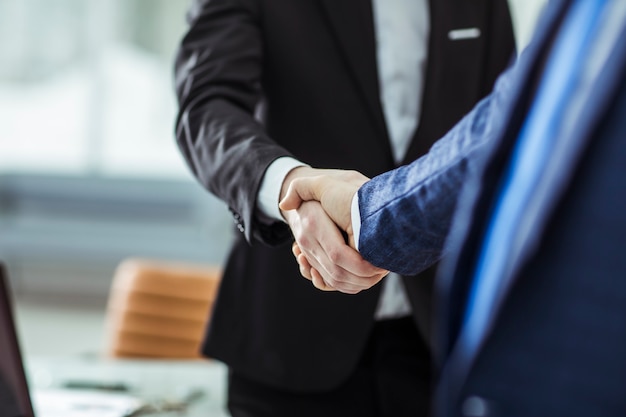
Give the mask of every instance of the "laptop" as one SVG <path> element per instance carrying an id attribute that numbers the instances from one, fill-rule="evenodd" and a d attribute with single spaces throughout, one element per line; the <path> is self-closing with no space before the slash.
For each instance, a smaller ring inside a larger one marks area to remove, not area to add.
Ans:
<path id="1" fill-rule="evenodd" d="M 139 409 L 144 404 L 138 399 L 129 395 L 65 389 L 53 390 L 43 390 L 31 396 L 15 328 L 15 322 L 13 317 L 7 270 L 0 262 L 0 417 L 124 417 Z"/>

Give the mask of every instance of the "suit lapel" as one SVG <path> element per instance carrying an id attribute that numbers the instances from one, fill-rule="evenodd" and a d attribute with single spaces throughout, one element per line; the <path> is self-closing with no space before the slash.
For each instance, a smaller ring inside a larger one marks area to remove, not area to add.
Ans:
<path id="1" fill-rule="evenodd" d="M 425 74 L 425 85 L 422 101 L 419 124 L 402 164 L 409 163 L 426 153 L 435 141 L 445 134 L 458 120 L 472 108 L 477 100 L 490 92 L 492 86 L 484 81 L 494 76 L 486 73 L 487 62 L 491 63 L 491 67 L 495 67 L 493 57 L 488 56 L 489 44 L 490 14 L 496 10 L 495 2 L 481 0 L 469 2 L 453 0 L 429 0 L 431 26 L 428 45 L 428 59 Z M 504 33 L 504 28 L 511 24 L 507 21 L 498 23 L 499 34 L 505 42 L 509 41 L 513 44 L 512 33 Z M 478 35 L 470 36 L 465 39 L 456 39 L 452 34 L 477 30 Z M 498 11 L 506 11 L 498 16 L 508 20 L 508 8 L 498 6 Z M 505 48 L 499 46 L 492 49 L 499 51 Z"/>
<path id="2" fill-rule="evenodd" d="M 389 139 L 380 101 L 379 83 L 377 69 L 375 33 L 371 0 L 348 1 L 344 0 L 319 0 L 325 11 L 326 16 L 333 31 L 336 42 L 341 49 L 347 65 L 368 108 L 376 128 L 389 147 Z"/>

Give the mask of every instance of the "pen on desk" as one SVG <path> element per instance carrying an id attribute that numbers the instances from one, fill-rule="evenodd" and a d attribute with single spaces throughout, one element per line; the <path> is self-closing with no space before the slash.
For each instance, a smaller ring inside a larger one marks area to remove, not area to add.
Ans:
<path id="1" fill-rule="evenodd" d="M 120 382 L 105 382 L 99 381 L 77 380 L 71 380 L 64 383 L 63 388 L 74 389 L 99 390 L 100 391 L 127 392 L 129 391 L 129 387 L 125 384 Z"/>

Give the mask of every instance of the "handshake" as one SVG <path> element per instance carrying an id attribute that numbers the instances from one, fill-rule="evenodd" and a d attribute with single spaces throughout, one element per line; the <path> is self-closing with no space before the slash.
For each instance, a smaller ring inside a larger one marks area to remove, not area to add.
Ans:
<path id="1" fill-rule="evenodd" d="M 282 185 L 280 207 L 283 216 L 289 225 L 295 238 L 292 250 L 303 276 L 311 281 L 316 288 L 326 291 L 340 291 L 351 295 L 372 287 L 390 272 L 377 267 L 364 260 L 358 252 L 354 234 L 351 212 L 352 201 L 359 188 L 370 179 L 356 171 L 323 169 L 318 169 L 302 166 L 294 169 L 288 174 Z"/>

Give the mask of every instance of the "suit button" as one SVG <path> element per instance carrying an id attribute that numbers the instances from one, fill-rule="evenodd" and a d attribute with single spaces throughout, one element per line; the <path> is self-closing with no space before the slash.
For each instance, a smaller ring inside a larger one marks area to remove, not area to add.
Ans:
<path id="1" fill-rule="evenodd" d="M 242 219 L 241 215 L 238 213 L 233 209 L 229 207 L 229 211 L 232 213 L 233 217 L 233 221 L 236 225 L 237 229 L 242 233 L 244 233 L 245 229 Z"/>
<path id="2" fill-rule="evenodd" d="M 241 217 L 234 209 L 230 208 L 229 209 L 229 210 L 235 219 L 237 220 L 241 219 Z"/>
<path id="3" fill-rule="evenodd" d="M 466 398 L 462 406 L 462 412 L 464 416 L 469 417 L 485 417 L 489 415 L 489 409 L 488 404 L 486 400 L 480 397 L 476 396 L 471 396 Z"/>

